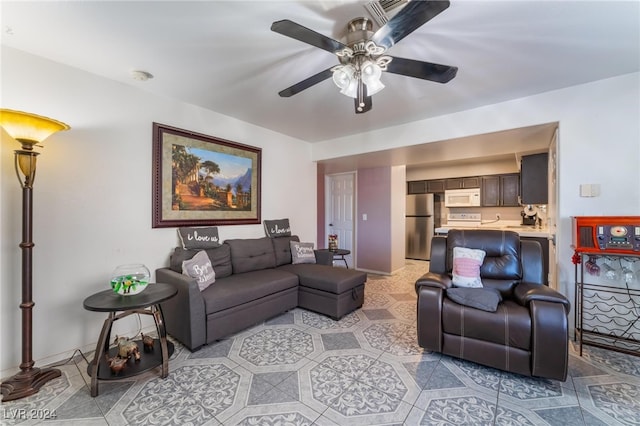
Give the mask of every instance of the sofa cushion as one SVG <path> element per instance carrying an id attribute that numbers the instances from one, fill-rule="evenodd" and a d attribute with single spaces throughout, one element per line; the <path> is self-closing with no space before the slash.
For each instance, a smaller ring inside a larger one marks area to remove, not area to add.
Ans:
<path id="1" fill-rule="evenodd" d="M 447 271 L 451 271 L 453 266 L 453 251 L 454 247 L 463 247 L 483 250 L 486 254 L 480 272 L 483 280 L 486 278 L 512 280 L 519 280 L 522 276 L 522 270 L 520 262 L 521 255 L 519 235 L 515 232 L 511 231 L 485 230 L 469 230 L 451 229 L 447 236 Z"/>
<path id="2" fill-rule="evenodd" d="M 459 304 L 491 312 L 496 312 L 498 304 L 502 301 L 501 293 L 498 290 L 489 288 L 449 288 L 446 292 L 447 297 Z"/>
<path id="3" fill-rule="evenodd" d="M 307 287 L 335 294 L 341 294 L 365 283 L 367 278 L 366 273 L 351 269 L 328 267 L 327 265 L 313 264 L 290 264 L 281 266 L 276 269 L 292 273 L 299 276 L 300 286 Z"/>
<path id="4" fill-rule="evenodd" d="M 219 247 L 204 250 L 207 254 L 216 273 L 216 278 L 223 278 L 232 274 L 231 255 L 229 246 L 223 244 Z M 195 249 L 191 250 L 186 250 L 181 247 L 176 247 L 170 258 L 170 267 L 174 272 L 182 273 L 182 262 L 193 258 L 200 250 Z"/>
<path id="5" fill-rule="evenodd" d="M 531 350 L 531 318 L 529 309 L 522 306 L 512 300 L 505 300 L 500 303 L 496 312 L 489 312 L 464 306 L 457 303 L 447 297 L 443 298 L 441 323 L 444 333 L 495 343 L 506 347 L 511 346 L 527 351 Z"/>
<path id="6" fill-rule="evenodd" d="M 297 242 L 294 241 L 290 242 L 291 250 L 292 262 L 290 263 L 297 264 L 315 264 L 316 262 L 315 254 L 314 249 L 314 244 L 307 242 Z"/>
<path id="7" fill-rule="evenodd" d="M 183 274 L 195 279 L 201 292 L 215 282 L 216 275 L 213 267 L 207 254 L 203 249 L 190 259 L 182 262 L 182 274 Z"/>
<path id="8" fill-rule="evenodd" d="M 227 309 L 259 299 L 284 290 L 297 287 L 298 283 L 298 277 L 293 274 L 277 269 L 267 269 L 237 274 L 216 281 L 215 285 L 210 286 L 201 293 L 205 303 L 205 309 L 206 315 Z"/>
<path id="9" fill-rule="evenodd" d="M 272 268 L 276 268 L 276 258 L 271 239 L 266 237 L 255 239 L 236 239 L 226 240 L 225 244 L 229 245 L 231 252 L 231 260 L 233 272 L 235 274 Z"/>
<path id="10" fill-rule="evenodd" d="M 290 242 L 293 241 L 297 242 L 299 239 L 297 235 L 285 237 L 273 238 L 272 241 L 276 259 L 276 266 L 292 263 L 291 249 Z"/>

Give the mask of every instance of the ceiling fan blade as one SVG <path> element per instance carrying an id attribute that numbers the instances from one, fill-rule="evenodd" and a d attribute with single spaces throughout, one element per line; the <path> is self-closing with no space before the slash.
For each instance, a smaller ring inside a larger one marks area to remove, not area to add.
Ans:
<path id="1" fill-rule="evenodd" d="M 396 57 L 394 57 L 387 65 L 387 72 L 423 79 L 440 83 L 446 83 L 453 79 L 456 76 L 458 69 L 457 67 L 426 62 Z"/>
<path id="2" fill-rule="evenodd" d="M 449 7 L 450 3 L 448 0 L 444 1 L 429 0 L 427 1 L 411 1 L 399 12 L 394 16 L 373 35 L 372 39 L 376 45 L 387 49 L 397 43 L 405 37 Z"/>
<path id="3" fill-rule="evenodd" d="M 306 89 L 327 79 L 332 77 L 332 74 L 331 67 L 314 75 L 291 86 L 283 90 L 278 93 L 281 97 L 289 97 L 294 95 Z"/>
<path id="4" fill-rule="evenodd" d="M 334 53 L 347 47 L 347 46 L 340 42 L 323 35 L 289 20 L 282 20 L 280 21 L 273 22 L 271 29 L 273 31 L 311 45 L 320 48 L 329 52 Z"/>

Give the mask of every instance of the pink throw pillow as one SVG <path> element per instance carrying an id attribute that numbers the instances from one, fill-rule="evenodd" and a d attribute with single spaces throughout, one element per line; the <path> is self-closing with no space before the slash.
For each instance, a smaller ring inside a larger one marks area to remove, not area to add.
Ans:
<path id="1" fill-rule="evenodd" d="M 480 276 L 480 271 L 486 252 L 478 249 L 470 249 L 462 247 L 454 247 L 453 252 L 453 274 L 452 281 L 455 287 L 469 287 L 474 288 L 483 287 L 483 286 Z"/>

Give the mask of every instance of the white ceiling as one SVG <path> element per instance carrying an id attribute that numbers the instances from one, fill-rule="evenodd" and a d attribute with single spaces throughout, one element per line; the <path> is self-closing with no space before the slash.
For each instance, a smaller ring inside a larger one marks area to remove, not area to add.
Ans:
<path id="1" fill-rule="evenodd" d="M 356 116 L 352 100 L 342 95 L 329 79 L 290 98 L 279 98 L 277 92 L 339 62 L 333 54 L 270 31 L 271 22 L 287 18 L 335 39 L 342 39 L 347 21 L 358 16 L 369 16 L 362 1 L 234 1 L 83 1 L 2 1 L 2 44 L 54 60 L 161 95 L 171 97 L 310 142 L 315 142 L 382 128 L 632 72 L 640 70 L 640 3 L 636 1 L 507 1 L 453 0 L 450 7 L 388 50 L 391 55 L 460 67 L 457 77 L 445 85 L 393 74 L 383 74 L 384 90 L 373 96 L 373 111 Z M 137 69 L 153 73 L 154 79 L 143 82 L 132 80 L 130 72 Z"/>

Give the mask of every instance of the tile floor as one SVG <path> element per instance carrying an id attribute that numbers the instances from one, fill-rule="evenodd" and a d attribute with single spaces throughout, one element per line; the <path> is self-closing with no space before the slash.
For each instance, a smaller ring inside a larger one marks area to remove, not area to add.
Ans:
<path id="1" fill-rule="evenodd" d="M 470 425 L 640 425 L 640 358 L 586 346 L 583 357 L 579 357 L 572 345 L 569 379 L 565 382 L 535 379 L 507 373 L 424 351 L 416 345 L 414 280 L 428 268 L 425 262 L 408 261 L 405 269 L 391 277 L 369 276 L 363 308 L 338 321 L 301 309 L 296 309 L 194 353 L 177 344 L 170 362 L 170 374 L 165 380 L 159 378 L 157 369 L 133 378 L 100 382 L 98 398 L 89 395 L 86 363 L 81 357 L 61 367 L 63 376 L 50 382 L 37 395 L 1 405 L 0 424 L 131 425 Z"/>

